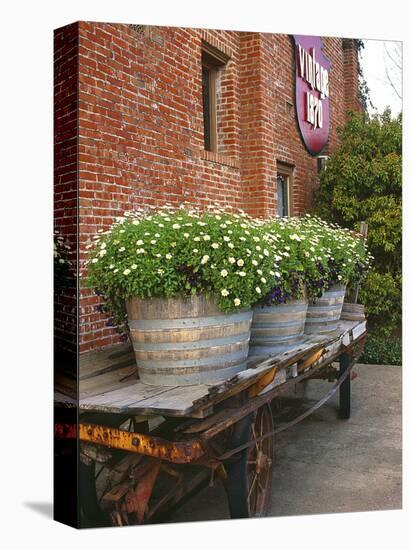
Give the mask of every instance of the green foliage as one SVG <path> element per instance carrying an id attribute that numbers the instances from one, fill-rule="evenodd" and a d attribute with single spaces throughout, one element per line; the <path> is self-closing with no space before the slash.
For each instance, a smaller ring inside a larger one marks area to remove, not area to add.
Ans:
<path id="1" fill-rule="evenodd" d="M 323 291 L 338 283 L 346 285 L 358 282 L 365 274 L 369 268 L 371 257 L 363 241 L 347 229 L 343 229 L 336 224 L 329 224 L 319 218 L 308 216 L 301 218 L 287 218 L 271 220 L 266 223 L 264 227 L 270 237 L 276 240 L 276 246 L 281 250 L 287 250 L 287 258 L 276 258 L 280 263 L 282 274 L 283 291 L 286 291 L 286 298 L 292 297 L 297 298 L 301 293 L 300 281 L 305 283 L 309 298 L 321 296 Z"/>
<path id="2" fill-rule="evenodd" d="M 310 296 L 318 295 L 336 281 L 347 282 L 354 273 L 366 269 L 369 260 L 363 244 L 347 230 L 331 226 L 315 218 L 274 219 L 267 222 L 250 218 L 243 213 L 228 212 L 214 207 L 205 212 L 198 209 L 175 208 L 167 206 L 157 210 L 125 213 L 109 230 L 94 237 L 94 242 L 89 244 L 88 275 L 87 283 L 105 297 L 106 309 L 112 313 L 114 323 L 119 326 L 126 324 L 125 299 L 134 296 L 142 298 L 187 296 L 197 294 L 213 295 L 222 311 L 228 312 L 251 307 L 256 303 L 277 304 L 303 296 L 306 284 Z"/>
<path id="3" fill-rule="evenodd" d="M 368 275 L 361 287 L 359 297 L 361 303 L 365 304 L 365 313 L 368 320 L 368 324 L 372 329 L 375 334 L 381 337 L 389 337 L 395 328 L 401 322 L 401 310 L 402 306 L 401 299 L 401 277 L 388 273 L 380 273 L 376 271 L 372 271 Z"/>
<path id="4" fill-rule="evenodd" d="M 216 210 L 207 212 L 166 207 L 152 213 L 130 213 L 113 225 L 109 231 L 97 238 L 91 247 L 91 256 L 89 262 L 89 284 L 100 291 L 105 297 L 108 307 L 114 314 L 116 324 L 125 321 L 124 299 L 133 296 L 144 298 L 157 297 L 173 297 L 197 294 L 212 294 L 216 296 L 220 310 L 228 312 L 238 309 L 249 308 L 268 292 L 275 276 L 273 254 L 263 240 L 263 233 L 258 225 L 246 220 L 245 216 Z"/>
<path id="5" fill-rule="evenodd" d="M 336 222 L 342 226 L 359 230 L 360 222 L 365 221 L 368 225 L 368 243 L 370 251 L 374 258 L 372 270 L 361 290 L 360 298 L 365 304 L 371 328 L 379 334 L 390 334 L 401 319 L 401 280 L 402 262 L 401 249 L 402 227 L 402 120 L 401 115 L 392 120 L 389 109 L 383 115 L 370 118 L 366 115 L 351 114 L 345 127 L 340 130 L 341 146 L 332 156 L 320 178 L 320 185 L 314 197 L 314 212 L 325 219 Z"/>
<path id="6" fill-rule="evenodd" d="M 385 338 L 374 336 L 369 336 L 365 345 L 364 353 L 359 360 L 360 363 L 397 365 L 402 365 L 402 343 L 400 338 Z"/>

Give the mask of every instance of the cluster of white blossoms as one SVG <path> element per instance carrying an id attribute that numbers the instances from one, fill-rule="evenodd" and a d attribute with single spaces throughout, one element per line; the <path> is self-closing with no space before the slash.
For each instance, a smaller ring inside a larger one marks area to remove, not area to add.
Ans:
<path id="1" fill-rule="evenodd" d="M 169 204 L 160 208 L 150 207 L 131 212 L 124 212 L 108 230 L 99 230 L 98 234 L 88 246 L 91 276 L 93 284 L 116 293 L 134 293 L 138 296 L 173 296 L 181 294 L 214 293 L 219 297 L 219 307 L 228 311 L 232 308 L 249 307 L 265 297 L 272 290 L 278 288 L 288 289 L 290 272 L 303 270 L 315 272 L 319 264 L 326 267 L 335 260 L 341 263 L 341 277 L 347 278 L 354 264 L 360 263 L 362 253 L 357 241 L 349 231 L 334 227 L 312 217 L 268 220 L 252 219 L 243 212 L 227 207 L 212 205 L 203 210 L 189 205 L 174 206 Z"/>

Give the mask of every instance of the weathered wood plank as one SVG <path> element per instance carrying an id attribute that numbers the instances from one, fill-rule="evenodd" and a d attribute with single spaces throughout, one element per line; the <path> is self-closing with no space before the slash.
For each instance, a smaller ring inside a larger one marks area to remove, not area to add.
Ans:
<path id="1" fill-rule="evenodd" d="M 329 357 L 333 357 L 338 353 L 343 340 L 360 324 L 353 321 L 340 321 L 338 329 L 327 335 L 312 335 L 305 339 L 303 343 L 282 354 L 254 361 L 247 370 L 241 372 L 229 379 L 212 385 L 186 386 L 151 386 L 135 380 L 128 380 L 124 385 L 120 379 L 116 383 L 116 375 L 121 374 L 122 370 L 118 369 L 104 373 L 94 365 L 94 361 L 89 358 L 89 372 L 100 373 L 92 378 L 83 379 L 81 387 L 85 388 L 80 401 L 80 409 L 104 412 L 139 414 L 153 414 L 173 416 L 208 416 L 212 411 L 215 404 L 249 387 L 276 365 L 277 373 L 274 381 L 270 385 L 281 383 L 286 367 L 306 357 L 317 350 L 325 346 L 325 351 L 315 364 L 326 361 Z M 355 334 L 360 334 L 367 329 L 363 327 L 355 330 Z M 106 362 L 111 355 L 111 362 L 114 355 L 105 351 Z M 126 352 L 125 350 L 114 358 L 120 359 Z M 107 380 L 109 385 L 105 385 Z"/>
<path id="2" fill-rule="evenodd" d="M 106 349 L 91 352 L 80 356 L 80 363 L 79 367 L 80 371 L 80 380 L 84 380 L 101 374 L 119 369 L 135 364 L 134 354 L 130 344 L 120 344 L 114 348 L 113 347 Z"/>
<path id="3" fill-rule="evenodd" d="M 135 364 L 133 366 L 120 369 L 95 376 L 91 378 L 80 380 L 79 387 L 80 399 L 83 399 L 97 395 L 110 392 L 122 388 L 127 387 L 131 383 L 137 379 L 137 368 Z"/>
<path id="4" fill-rule="evenodd" d="M 122 412 L 127 411 L 130 405 L 143 401 L 149 397 L 170 391 L 173 388 L 167 387 L 145 385 L 138 380 L 130 383 L 125 387 L 105 393 L 90 397 L 85 398 L 80 400 L 80 409 L 85 410 L 95 409 L 96 411 L 115 412 Z"/>
<path id="5" fill-rule="evenodd" d="M 366 331 L 366 321 L 364 321 L 352 329 L 352 334 L 353 340 L 355 340 L 362 334 Z"/>

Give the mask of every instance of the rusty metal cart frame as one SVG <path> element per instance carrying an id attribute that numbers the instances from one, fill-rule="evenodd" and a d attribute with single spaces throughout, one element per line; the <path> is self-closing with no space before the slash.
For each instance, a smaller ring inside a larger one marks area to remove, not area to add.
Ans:
<path id="1" fill-rule="evenodd" d="M 96 377 L 92 371 L 83 375 L 84 386 L 95 388 L 94 395 L 80 394 L 79 425 L 61 422 L 55 424 L 56 439 L 80 441 L 80 501 L 82 508 L 82 526 L 139 524 L 160 521 L 194 492 L 217 478 L 223 482 L 227 491 L 231 518 L 263 516 L 267 513 L 270 499 L 274 444 L 273 439 L 276 434 L 302 420 L 322 405 L 339 389 L 339 411 L 341 418 L 349 419 L 351 404 L 351 370 L 362 351 L 366 336 L 366 322 L 341 321 L 338 330 L 328 335 L 308 337 L 303 344 L 283 354 L 263 359 L 254 359 L 247 370 L 223 382 L 207 387 L 191 398 L 190 405 L 182 403 L 193 389 L 184 388 L 156 393 L 149 385 L 145 390 L 145 399 L 132 403 L 126 397 L 141 387 L 129 362 L 121 355 L 116 367 L 103 363 Z M 333 385 L 322 399 L 296 418 L 280 426 L 274 427 L 270 405 L 273 400 L 301 381 L 317 378 L 328 379 Z M 99 498 L 96 479 L 107 469 L 108 486 Z M 117 371 L 118 387 L 96 389 L 102 382 L 104 374 L 112 379 Z M 162 477 L 167 491 L 154 498 L 155 482 Z M 56 397 L 56 406 L 67 407 L 71 404 L 60 395 Z M 151 426 L 150 421 L 160 417 L 164 420 L 158 426 Z M 188 481 L 185 475 L 186 467 L 195 467 Z M 119 378 L 119 369 L 126 368 L 124 376 Z M 177 405 L 170 402 L 172 394 Z"/>

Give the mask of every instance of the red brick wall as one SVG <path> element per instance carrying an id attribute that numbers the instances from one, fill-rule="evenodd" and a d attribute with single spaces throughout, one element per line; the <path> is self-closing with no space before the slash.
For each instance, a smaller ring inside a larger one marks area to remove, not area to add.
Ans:
<path id="1" fill-rule="evenodd" d="M 312 189 L 317 180 L 317 161 L 307 153 L 300 137 L 294 110 L 294 57 L 291 37 L 283 35 L 159 27 L 140 27 L 116 24 L 81 23 L 79 27 L 79 197 L 80 253 L 83 261 L 85 244 L 99 228 L 107 228 L 116 216 L 137 205 L 188 201 L 202 205 L 218 202 L 242 207 L 253 215 L 266 216 L 276 213 L 275 186 L 278 160 L 294 167 L 293 214 L 302 214 L 310 205 Z M 220 71 L 217 84 L 217 112 L 218 154 L 204 152 L 201 83 L 201 57 L 202 39 L 230 56 L 227 65 Z M 324 38 L 325 52 L 332 62 L 330 103 L 331 127 L 328 152 L 337 145 L 336 128 L 344 123 L 347 108 L 357 100 L 352 87 L 344 87 L 349 75 L 356 72 L 354 58 L 344 54 L 341 38 Z M 89 289 L 83 288 L 81 299 L 81 351 L 117 342 L 119 337 L 106 325 L 107 317 L 95 310 L 99 300 Z"/>
<path id="2" fill-rule="evenodd" d="M 78 58 L 78 44 L 79 40 L 78 23 L 73 24 L 56 30 L 54 34 L 54 224 L 55 228 L 71 248 L 68 258 L 71 263 L 70 278 L 61 292 L 55 285 L 54 308 L 54 331 L 56 352 L 77 351 L 77 299 L 76 276 L 77 224 L 77 207 L 78 161 L 77 153 L 78 137 L 78 125 L 77 121 L 78 109 L 78 77 L 79 73 Z"/>

